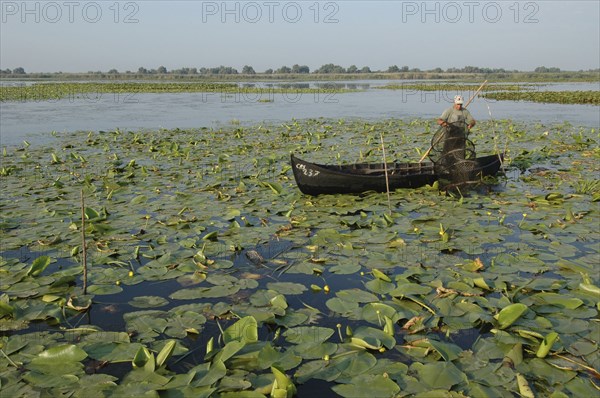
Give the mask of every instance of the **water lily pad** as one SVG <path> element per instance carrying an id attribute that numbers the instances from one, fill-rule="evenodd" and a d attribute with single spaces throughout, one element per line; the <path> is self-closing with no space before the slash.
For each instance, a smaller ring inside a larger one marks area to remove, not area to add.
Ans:
<path id="1" fill-rule="evenodd" d="M 301 343 L 296 345 L 293 349 L 295 353 L 304 359 L 319 359 L 324 357 L 333 355 L 336 351 L 338 347 L 335 343 L 329 342 L 307 342 L 305 343 Z"/>
<path id="2" fill-rule="evenodd" d="M 142 345 L 138 343 L 126 344 L 110 341 L 110 337 L 107 341 L 87 344 L 83 347 L 90 357 L 98 361 L 107 361 L 112 363 L 129 362 L 133 358 Z"/>
<path id="3" fill-rule="evenodd" d="M 349 384 L 335 385 L 331 390 L 344 397 L 351 398 L 366 397 L 364 396 L 383 398 L 392 397 L 400 392 L 400 387 L 395 382 L 388 378 L 380 375 L 375 376 L 367 375 L 354 377 Z"/>
<path id="4" fill-rule="evenodd" d="M 163 306 L 168 304 L 170 302 L 162 297 L 154 296 L 137 296 L 132 300 L 128 303 L 133 307 L 140 308 L 154 308 Z"/>
<path id="5" fill-rule="evenodd" d="M 232 295 L 236 293 L 240 290 L 240 286 L 234 285 L 225 285 L 223 286 L 201 287 L 194 288 L 182 289 L 173 293 L 169 297 L 172 299 L 182 300 L 186 300 L 206 298 L 213 298 L 226 297 Z"/>
<path id="6" fill-rule="evenodd" d="M 301 294 L 307 290 L 306 286 L 298 283 L 276 282 L 271 282 L 267 284 L 268 289 L 271 289 L 279 292 L 283 294 L 296 295 Z"/>
<path id="7" fill-rule="evenodd" d="M 45 388 L 66 387 L 74 384 L 78 382 L 79 378 L 77 376 L 69 374 L 64 375 L 50 375 L 42 374 L 35 372 L 29 372 L 23 377 L 28 383 L 39 388 Z"/>
<path id="8" fill-rule="evenodd" d="M 456 385 L 467 382 L 467 376 L 462 372 L 451 362 L 439 362 L 433 363 L 422 364 L 418 363 L 412 366 L 417 372 L 421 381 L 431 388 L 436 389 L 444 389 L 448 390 Z"/>
<path id="9" fill-rule="evenodd" d="M 326 301 L 326 305 L 330 310 L 348 317 L 348 314 L 356 313 L 359 309 L 359 304 L 353 301 L 346 301 L 338 297 L 330 299 Z"/>
<path id="10" fill-rule="evenodd" d="M 395 289 L 388 293 L 391 295 L 397 297 L 407 296 L 414 295 L 425 295 L 429 293 L 432 289 L 431 287 L 403 281 L 399 281 Z"/>
<path id="11" fill-rule="evenodd" d="M 440 354 L 445 361 L 452 361 L 458 358 L 462 351 L 460 347 L 454 344 L 430 339 L 429 342 L 434 349 Z"/>
<path id="12" fill-rule="evenodd" d="M 521 303 L 514 303 L 516 304 L 511 304 L 503 308 L 495 317 L 498 321 L 500 329 L 504 329 L 508 327 L 514 323 L 518 319 L 528 310 L 527 306 Z"/>
<path id="13" fill-rule="evenodd" d="M 223 340 L 227 343 L 233 341 L 240 341 L 245 343 L 249 343 L 258 341 L 258 334 L 257 323 L 256 319 L 251 316 L 249 316 L 241 319 L 230 326 L 223 332 Z"/>
<path id="14" fill-rule="evenodd" d="M 48 256 L 41 256 L 37 258 L 32 262 L 31 266 L 27 272 L 27 275 L 36 276 L 37 276 L 43 272 L 48 266 L 51 262 L 51 258 Z"/>
<path id="15" fill-rule="evenodd" d="M 381 342 L 381 345 L 374 349 L 380 349 L 382 344 L 384 346 L 388 349 L 391 349 L 395 346 L 396 342 L 395 338 L 384 332 L 383 330 L 369 327 L 362 326 L 353 331 L 353 338 L 358 338 L 368 342 L 371 340 L 375 340 Z"/>
<path id="16" fill-rule="evenodd" d="M 571 297 L 566 297 L 563 295 L 556 293 L 545 292 L 541 292 L 531 296 L 531 299 L 534 300 L 534 303 L 541 304 L 546 304 L 553 305 L 569 309 L 574 309 L 580 307 L 583 303 L 583 301 L 577 298 Z"/>
<path id="17" fill-rule="evenodd" d="M 330 338 L 335 332 L 333 329 L 328 328 L 311 326 L 312 327 L 297 327 L 289 329 L 283 333 L 283 335 L 289 343 L 295 344 L 310 343 L 324 342 Z"/>
<path id="18" fill-rule="evenodd" d="M 383 317 L 386 316 L 390 318 L 393 322 L 397 322 L 399 319 L 399 315 L 397 309 L 388 304 L 380 303 L 367 303 L 362 309 L 362 318 L 371 323 L 381 325 L 383 324 Z"/>
<path id="19" fill-rule="evenodd" d="M 378 300 L 377 296 L 369 292 L 359 289 L 349 289 L 347 290 L 342 290 L 336 293 L 336 296 L 343 300 L 348 301 L 359 303 L 366 303 L 379 301 Z"/>
<path id="20" fill-rule="evenodd" d="M 46 350 L 40 353 L 37 357 L 32 360 L 32 363 L 40 365 L 48 365 L 57 366 L 60 364 L 67 362 L 79 362 L 86 358 L 88 354 L 80 348 L 74 345 L 57 345 Z"/>
<path id="21" fill-rule="evenodd" d="M 149 372 L 154 372 L 156 365 L 156 361 L 154 356 L 145 346 L 140 346 L 132 361 L 133 368 L 142 368 Z"/>
<path id="22" fill-rule="evenodd" d="M 116 284 L 104 285 L 98 285 L 94 284 L 94 285 L 89 286 L 87 291 L 89 294 L 98 295 L 110 295 L 122 292 L 123 288 L 120 286 Z"/>

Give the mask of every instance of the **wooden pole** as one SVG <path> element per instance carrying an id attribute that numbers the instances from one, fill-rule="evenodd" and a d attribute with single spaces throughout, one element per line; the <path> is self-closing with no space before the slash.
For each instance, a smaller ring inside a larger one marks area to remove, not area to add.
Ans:
<path id="1" fill-rule="evenodd" d="M 85 226 L 85 209 L 83 189 L 81 191 L 81 221 L 82 219 L 81 228 L 82 250 L 82 256 L 83 278 L 83 294 L 86 295 L 87 293 L 87 251 L 86 247 Z"/>
<path id="2" fill-rule="evenodd" d="M 487 84 L 488 80 L 485 80 L 475 93 L 474 93 L 468 101 L 464 106 L 464 108 L 467 108 L 470 103 L 474 100 L 476 96 L 483 88 L 486 84 Z"/>
<path id="3" fill-rule="evenodd" d="M 384 166 L 384 170 L 386 183 L 386 187 L 388 204 L 388 208 L 391 214 L 391 203 L 390 196 L 389 181 L 387 167 L 387 163 L 384 144 L 383 135 L 381 132 L 380 135 L 382 149 Z"/>

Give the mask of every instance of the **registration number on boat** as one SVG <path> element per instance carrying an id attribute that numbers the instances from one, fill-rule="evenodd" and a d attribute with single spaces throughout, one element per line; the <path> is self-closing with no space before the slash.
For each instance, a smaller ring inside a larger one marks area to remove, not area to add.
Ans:
<path id="1" fill-rule="evenodd" d="M 305 164 L 297 164 L 296 167 L 303 172 L 303 174 L 309 177 L 314 177 L 320 174 L 320 171 L 311 169 L 312 168 L 307 168 Z"/>

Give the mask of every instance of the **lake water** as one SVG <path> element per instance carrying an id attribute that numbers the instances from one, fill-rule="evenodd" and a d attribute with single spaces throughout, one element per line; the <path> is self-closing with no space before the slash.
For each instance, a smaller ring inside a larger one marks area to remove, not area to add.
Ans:
<path id="1" fill-rule="evenodd" d="M 402 84 L 397 81 L 354 81 L 350 82 L 266 83 L 240 83 L 240 86 L 253 85 L 266 88 L 286 84 L 302 87 L 322 87 L 325 83 L 364 91 L 339 94 L 331 94 L 326 92 L 277 94 L 267 91 L 262 94 L 249 94 L 242 92 L 231 94 L 218 93 L 130 94 L 89 94 L 83 98 L 71 98 L 26 102 L 9 102 L 0 104 L 0 144 L 4 146 L 20 145 L 24 139 L 35 145 L 44 143 L 48 138 L 50 132 L 92 131 L 120 129 L 127 130 L 170 128 L 218 127 L 232 123 L 251 124 L 288 121 L 293 118 L 299 119 L 324 117 L 338 119 L 360 118 L 369 119 L 394 118 L 431 118 L 432 122 L 449 106 L 456 91 L 421 92 L 413 90 L 382 90 L 374 87 L 389 84 Z M 475 118 L 480 120 L 503 119 L 538 122 L 545 124 L 568 122 L 574 125 L 600 127 L 600 107 L 591 105 L 571 105 L 489 100 L 478 98 L 469 107 Z M 536 90 L 600 90 L 599 83 L 557 83 L 536 86 Z M 464 96 L 469 98 L 473 92 L 464 92 Z"/>

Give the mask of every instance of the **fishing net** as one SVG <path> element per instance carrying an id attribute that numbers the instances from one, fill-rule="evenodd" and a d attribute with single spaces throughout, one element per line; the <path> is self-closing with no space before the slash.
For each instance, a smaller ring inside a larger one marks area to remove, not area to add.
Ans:
<path id="1" fill-rule="evenodd" d="M 439 177 L 440 182 L 447 187 L 458 186 L 477 183 L 481 180 L 480 172 L 480 168 L 476 159 L 475 145 L 468 138 L 469 131 L 465 123 L 459 123 L 449 124 L 445 127 L 440 127 L 433 137 L 431 143 L 432 150 L 429 155 L 430 160 L 433 161 L 435 174 Z"/>

